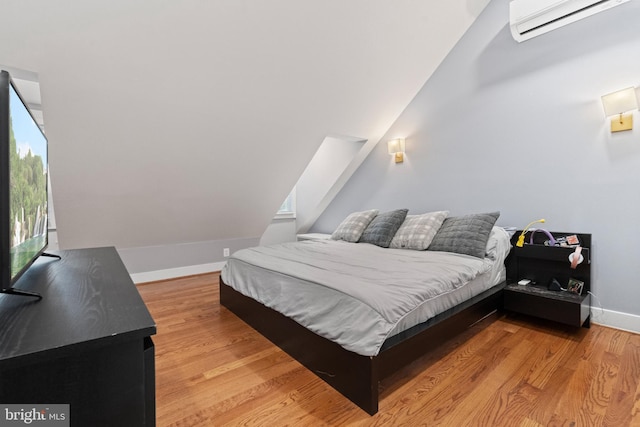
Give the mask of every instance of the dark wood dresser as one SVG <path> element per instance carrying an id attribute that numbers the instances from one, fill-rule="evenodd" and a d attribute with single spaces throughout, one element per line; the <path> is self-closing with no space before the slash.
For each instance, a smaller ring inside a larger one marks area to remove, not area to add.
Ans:
<path id="1" fill-rule="evenodd" d="M 69 404 L 71 426 L 155 426 L 155 379 L 154 346 L 151 336 L 156 333 L 156 325 L 115 249 L 111 247 L 51 252 L 61 256 L 61 259 L 42 257 L 20 278 L 15 287 L 42 294 L 42 300 L 28 297 L 0 294 L 0 404 Z"/>

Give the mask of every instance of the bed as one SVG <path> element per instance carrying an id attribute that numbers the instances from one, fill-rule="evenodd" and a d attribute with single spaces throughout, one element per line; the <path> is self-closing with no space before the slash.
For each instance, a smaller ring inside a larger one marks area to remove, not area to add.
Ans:
<path id="1" fill-rule="evenodd" d="M 369 414 L 378 412 L 378 385 L 379 381 L 500 308 L 505 277 L 504 260 L 510 249 L 509 236 L 503 229 L 490 224 L 482 257 L 437 250 L 411 250 L 336 239 L 304 241 L 244 249 L 233 254 L 222 271 L 220 281 L 220 300 L 222 304 Z"/>

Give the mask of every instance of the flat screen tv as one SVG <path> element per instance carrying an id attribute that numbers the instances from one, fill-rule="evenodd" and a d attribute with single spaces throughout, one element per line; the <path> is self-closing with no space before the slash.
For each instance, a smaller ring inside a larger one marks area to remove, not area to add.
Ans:
<path id="1" fill-rule="evenodd" d="M 48 243 L 47 227 L 48 219 L 47 201 L 48 147 L 47 140 L 13 82 L 8 72 L 0 71 L 0 241 L 2 246 L 0 250 L 0 293 L 30 296 L 41 298 L 39 294 L 15 288 L 17 281 L 44 251 Z"/>

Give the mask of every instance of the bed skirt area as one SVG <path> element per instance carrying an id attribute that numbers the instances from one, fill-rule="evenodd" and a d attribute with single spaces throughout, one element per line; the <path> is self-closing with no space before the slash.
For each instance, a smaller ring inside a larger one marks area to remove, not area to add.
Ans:
<path id="1" fill-rule="evenodd" d="M 377 356 L 365 356 L 346 350 L 339 345 L 310 331 L 293 320 L 249 297 L 243 295 L 224 283 L 220 277 L 220 303 L 331 386 L 372 416 L 378 411 L 378 387 L 379 381 L 427 353 L 449 339 L 457 335 L 502 307 L 502 292 L 505 282 L 495 286 L 465 302 L 446 311 L 423 323 L 388 339 Z"/>

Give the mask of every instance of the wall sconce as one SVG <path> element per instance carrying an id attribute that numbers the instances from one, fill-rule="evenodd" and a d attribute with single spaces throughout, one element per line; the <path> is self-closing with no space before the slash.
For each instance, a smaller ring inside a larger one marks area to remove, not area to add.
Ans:
<path id="1" fill-rule="evenodd" d="M 405 138 L 398 138 L 388 141 L 388 153 L 395 156 L 395 163 L 399 163 L 403 162 L 403 157 L 405 150 Z"/>
<path id="2" fill-rule="evenodd" d="M 623 114 L 633 110 L 638 109 L 638 105 L 635 88 L 632 87 L 625 89 L 602 96 L 602 101 L 604 108 L 605 114 L 607 117 L 612 116 L 618 116 L 611 118 L 611 132 L 615 132 L 629 130 L 633 129 L 633 117 L 632 113 L 628 114 Z"/>

